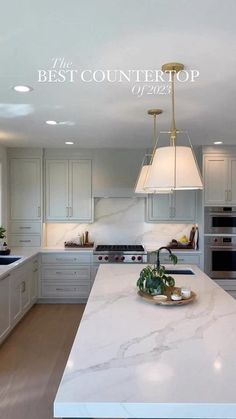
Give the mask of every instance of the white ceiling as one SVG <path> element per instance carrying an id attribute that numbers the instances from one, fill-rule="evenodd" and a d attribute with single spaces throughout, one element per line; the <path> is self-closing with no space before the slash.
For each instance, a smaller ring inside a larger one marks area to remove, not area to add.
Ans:
<path id="1" fill-rule="evenodd" d="M 53 57 L 64 57 L 73 63 L 73 67 L 80 71 L 84 69 L 160 69 L 163 63 L 171 61 L 183 62 L 188 69 L 197 69 L 201 72 L 198 81 L 194 83 L 178 84 L 176 88 L 177 127 L 187 129 L 194 144 L 212 144 L 212 140 L 221 139 L 226 144 L 235 144 L 236 121 L 235 114 L 236 88 L 235 76 L 236 64 L 236 0 L 35 0 L 9 0 L 1 4 L 0 47 L 0 144 L 8 146 L 29 146 L 64 147 L 64 140 L 72 140 L 80 147 L 140 147 L 146 147 L 152 144 L 152 122 L 146 112 L 148 108 L 159 107 L 165 111 L 159 119 L 159 128 L 165 130 L 169 128 L 170 112 L 170 95 L 148 95 L 138 98 L 132 95 L 130 85 L 101 83 L 87 84 L 78 80 L 74 83 L 38 83 L 36 70 L 49 68 Z M 33 87 L 33 91 L 27 94 L 20 94 L 13 91 L 12 86 L 17 84 L 27 84 Z M 48 120 L 72 121 L 74 125 L 49 126 L 44 123 Z"/>

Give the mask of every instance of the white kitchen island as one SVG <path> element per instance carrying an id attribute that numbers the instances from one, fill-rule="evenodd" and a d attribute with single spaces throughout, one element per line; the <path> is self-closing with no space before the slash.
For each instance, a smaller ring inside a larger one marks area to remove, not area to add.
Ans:
<path id="1" fill-rule="evenodd" d="M 136 282 L 143 265 L 107 264 L 100 267 L 65 369 L 54 404 L 54 416 L 62 418 L 219 418 L 236 418 L 236 301 L 196 267 L 192 266 L 195 276 L 176 275 L 176 284 L 189 287 L 197 293 L 198 299 L 193 303 L 185 306 L 171 307 L 153 305 L 138 297 L 136 289 Z"/>

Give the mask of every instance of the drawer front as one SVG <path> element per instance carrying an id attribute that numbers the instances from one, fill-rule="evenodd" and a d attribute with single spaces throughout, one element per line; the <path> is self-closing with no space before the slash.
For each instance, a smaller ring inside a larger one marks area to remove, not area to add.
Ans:
<path id="1" fill-rule="evenodd" d="M 82 253 L 81 254 L 77 253 L 73 254 L 60 253 L 56 254 L 42 254 L 42 263 L 45 264 L 57 264 L 55 265 L 62 264 L 90 264 L 91 262 L 91 254 L 87 253 L 86 254 Z"/>
<path id="2" fill-rule="evenodd" d="M 197 255 L 180 255 L 176 254 L 176 255 L 178 258 L 178 264 L 199 264 L 199 256 Z M 160 256 L 161 263 L 171 263 L 169 257 L 167 256 Z"/>
<path id="3" fill-rule="evenodd" d="M 25 235 L 9 235 L 9 245 L 12 246 L 17 247 L 21 246 L 30 247 L 39 247 L 41 244 L 41 237 L 36 235 L 27 235 L 23 234 Z"/>
<path id="4" fill-rule="evenodd" d="M 10 225 L 10 233 L 15 234 L 40 234 L 41 232 L 41 223 L 23 222 L 11 222 Z"/>
<path id="5" fill-rule="evenodd" d="M 42 278 L 48 280 L 61 280 L 59 281 L 68 280 L 82 280 L 84 279 L 90 281 L 90 266 L 79 266 L 81 267 L 75 269 L 65 268 L 56 268 L 44 267 L 42 271 Z"/>
<path id="6" fill-rule="evenodd" d="M 178 264 L 195 264 L 199 266 L 200 260 L 199 255 L 195 255 L 191 254 L 191 255 L 184 254 L 180 254 L 176 253 L 176 255 L 178 258 Z M 161 254 L 160 255 L 160 262 L 163 264 L 171 264 L 171 262 L 168 255 L 163 253 Z M 156 261 L 156 255 L 150 254 L 149 257 L 149 263 L 155 263 Z M 174 250 L 173 253 L 175 254 Z"/>
<path id="7" fill-rule="evenodd" d="M 43 281 L 42 284 L 42 297 L 53 298 L 53 297 L 60 298 L 70 297 L 71 298 L 86 298 L 89 296 L 90 290 L 90 282 L 86 281 L 82 281 L 78 284 L 79 283 L 71 283 L 64 285 L 65 284 L 56 283 L 48 281 Z"/>

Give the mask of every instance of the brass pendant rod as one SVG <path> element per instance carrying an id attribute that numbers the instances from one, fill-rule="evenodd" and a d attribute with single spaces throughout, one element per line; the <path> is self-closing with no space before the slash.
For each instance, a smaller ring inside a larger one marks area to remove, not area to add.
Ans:
<path id="1" fill-rule="evenodd" d="M 173 146 L 175 146 L 176 138 L 177 136 L 177 132 L 175 118 L 175 86 L 174 81 L 175 71 L 171 71 L 171 86 L 172 104 L 172 116 L 171 133 L 170 138 L 172 147 Z"/>
<path id="2" fill-rule="evenodd" d="M 153 150 L 152 152 L 151 159 L 150 163 L 152 164 L 154 157 L 156 149 L 156 145 L 157 139 L 156 137 L 157 133 L 157 124 L 156 119 L 157 115 L 155 114 L 153 114 Z"/>

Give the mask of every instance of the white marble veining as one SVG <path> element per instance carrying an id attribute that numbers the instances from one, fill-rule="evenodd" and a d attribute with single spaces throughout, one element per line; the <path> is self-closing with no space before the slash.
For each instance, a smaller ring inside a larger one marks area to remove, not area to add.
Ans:
<path id="1" fill-rule="evenodd" d="M 95 200 L 95 221 L 91 224 L 63 224 L 59 223 L 46 225 L 46 238 L 47 246 L 52 247 L 62 247 L 65 241 L 69 240 L 88 229 L 91 240 L 99 244 L 129 244 L 142 243 L 145 247 L 155 249 L 170 242 L 174 238 L 179 238 L 184 234 L 189 235 L 192 224 L 154 224 L 145 222 L 145 198 L 137 198 L 133 199 L 129 198 L 101 198 Z"/>
<path id="2" fill-rule="evenodd" d="M 136 292 L 136 283 L 141 267 L 137 265 L 101 265 L 100 267 L 72 348 L 54 404 L 54 417 L 88 418 L 236 418 L 236 394 L 235 390 L 236 374 L 235 352 L 236 344 L 235 326 L 236 322 L 236 301 L 231 297 L 195 266 L 191 267 L 197 275 L 191 276 L 176 275 L 177 285 L 189 287 L 197 293 L 198 299 L 192 304 L 179 307 L 166 307 L 153 305 L 140 298 Z"/>

